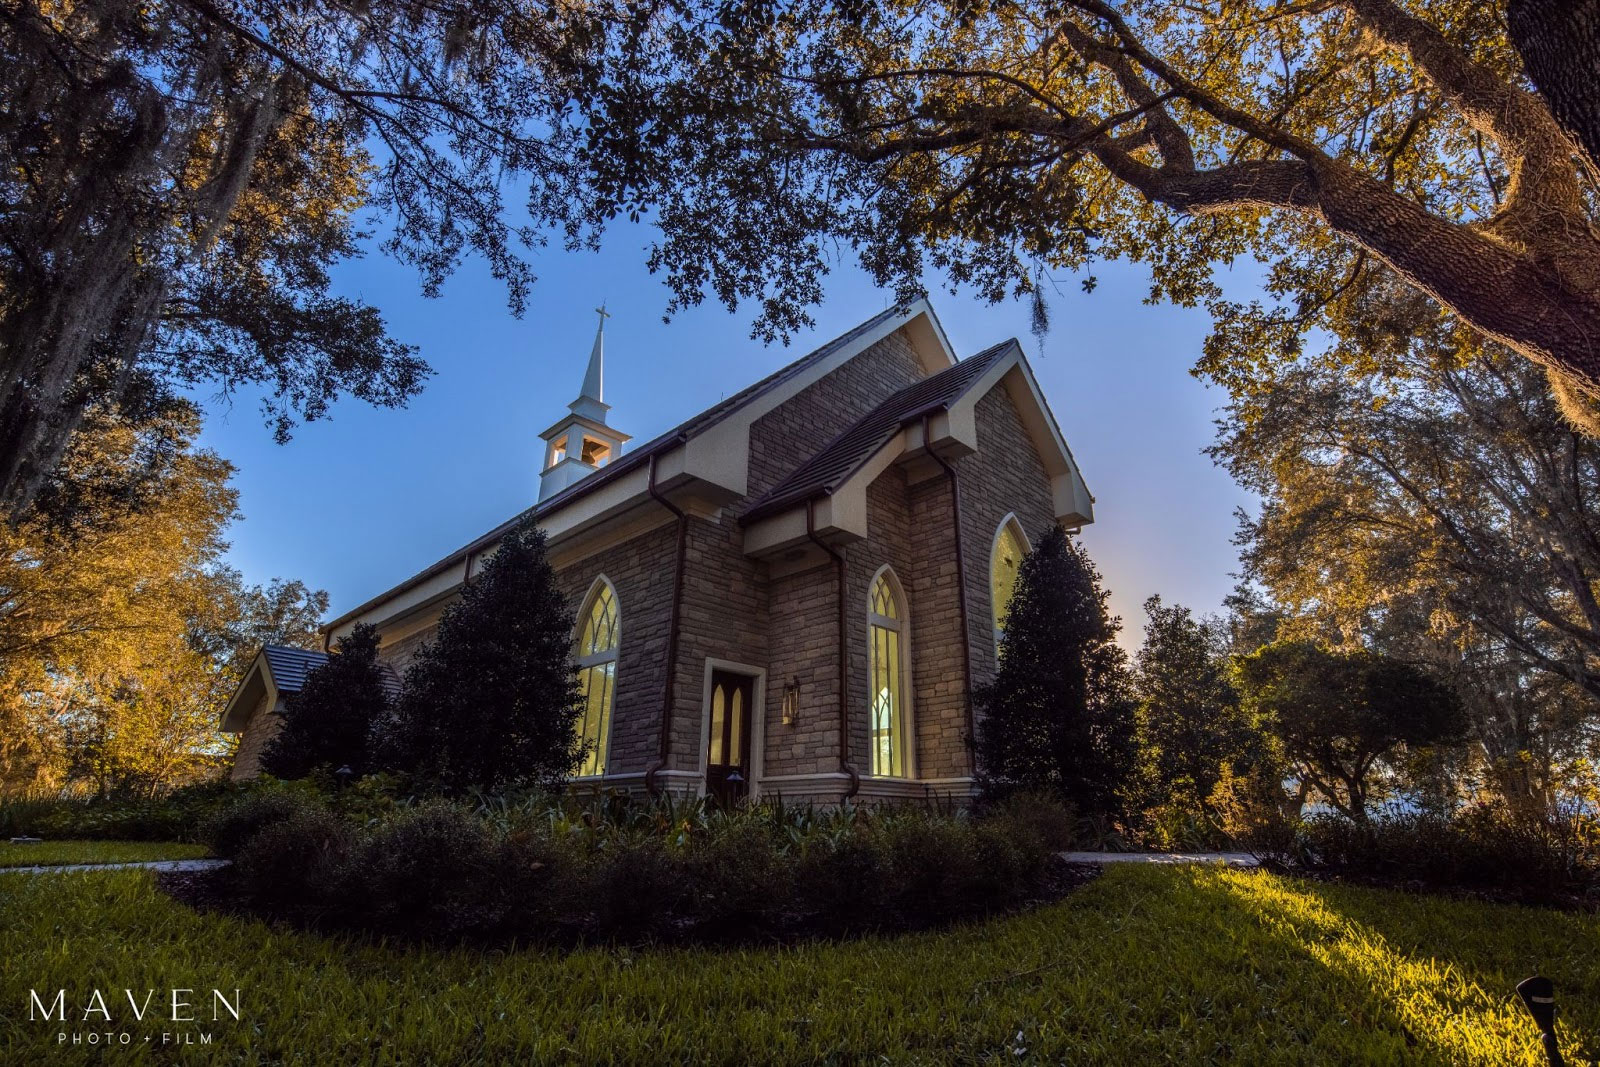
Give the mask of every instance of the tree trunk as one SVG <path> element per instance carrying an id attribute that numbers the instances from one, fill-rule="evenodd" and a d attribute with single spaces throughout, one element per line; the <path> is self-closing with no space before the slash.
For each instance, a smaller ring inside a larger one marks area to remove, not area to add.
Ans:
<path id="1" fill-rule="evenodd" d="M 1508 27 L 1513 44 L 1523 60 L 1527 74 L 1563 129 L 1572 137 L 1596 172 L 1600 174 L 1600 0 L 1510 0 L 1507 11 Z"/>

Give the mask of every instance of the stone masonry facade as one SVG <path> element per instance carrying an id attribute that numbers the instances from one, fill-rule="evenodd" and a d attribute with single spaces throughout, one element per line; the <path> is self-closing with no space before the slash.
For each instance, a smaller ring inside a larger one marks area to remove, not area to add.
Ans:
<path id="1" fill-rule="evenodd" d="M 851 779 L 841 761 L 838 652 L 838 572 L 832 559 L 796 573 L 770 574 L 769 563 L 746 556 L 738 517 L 745 508 L 863 416 L 926 373 L 908 339 L 895 332 L 760 417 L 751 425 L 747 495 L 708 518 L 688 518 L 676 662 L 667 664 L 677 525 L 672 518 L 620 544 L 560 564 L 556 576 L 576 615 L 601 577 L 614 586 L 620 614 L 620 638 L 606 783 L 636 789 L 659 758 L 664 681 L 671 672 L 668 788 L 690 788 L 703 771 L 707 662 L 740 664 L 766 673 L 765 700 L 755 710 L 763 743 L 755 765 L 760 795 L 827 802 L 844 797 Z M 956 505 L 949 477 L 939 470 L 910 481 L 905 468 L 890 465 L 867 490 L 867 537 L 844 547 L 849 762 L 860 779 L 859 797 L 868 801 L 963 796 L 972 775 L 967 680 L 980 685 L 991 676 L 995 659 L 990 598 L 990 551 L 1002 520 L 1013 513 L 1031 542 L 1054 521 L 1046 468 L 1005 388 L 995 387 L 977 402 L 978 452 L 954 462 L 960 487 L 962 564 L 957 563 Z M 891 568 L 904 602 L 912 766 L 907 779 L 874 780 L 869 773 L 868 590 L 883 567 Z M 383 643 L 381 657 L 401 673 L 433 631 L 432 626 Z M 241 758 L 264 743 L 269 715 L 253 716 L 241 740 Z M 783 695 L 787 686 L 798 686 L 798 708 L 791 725 L 782 722 Z M 965 570 L 965 621 L 958 578 Z"/>

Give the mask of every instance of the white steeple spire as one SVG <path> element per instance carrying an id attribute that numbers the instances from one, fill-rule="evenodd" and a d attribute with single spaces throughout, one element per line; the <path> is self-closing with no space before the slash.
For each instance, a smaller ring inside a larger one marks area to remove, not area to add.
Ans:
<path id="1" fill-rule="evenodd" d="M 609 406 L 603 402 L 604 370 L 604 322 L 610 315 L 603 304 L 595 310 L 599 316 L 599 322 L 579 397 L 569 407 L 572 412 L 604 423 Z"/>
<path id="2" fill-rule="evenodd" d="M 545 461 L 541 475 L 540 500 L 546 499 L 607 465 L 619 455 L 629 436 L 612 429 L 606 421 L 609 405 L 603 401 L 604 373 L 604 323 L 610 315 L 603 304 L 596 311 L 600 318 L 579 396 L 569 406 L 569 413 L 541 435 L 546 444 Z"/>

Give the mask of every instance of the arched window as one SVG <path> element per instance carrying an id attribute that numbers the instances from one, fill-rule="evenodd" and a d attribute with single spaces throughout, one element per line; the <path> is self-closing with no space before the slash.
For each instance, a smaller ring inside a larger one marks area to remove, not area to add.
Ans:
<path id="1" fill-rule="evenodd" d="M 874 577 L 869 594 L 869 619 L 870 723 L 871 773 L 876 776 L 903 777 L 908 775 L 907 751 L 908 713 L 906 696 L 904 630 L 906 614 L 892 572 L 885 568 Z"/>
<path id="2" fill-rule="evenodd" d="M 581 711 L 577 731 L 588 747 L 577 773 L 581 775 L 599 775 L 605 772 L 614 694 L 619 638 L 619 610 L 614 589 L 604 577 L 596 581 L 581 615 L 574 657 L 578 672 Z"/>
<path id="3" fill-rule="evenodd" d="M 1011 598 L 1014 592 L 1022 559 L 1029 551 L 1020 526 L 1013 515 L 1008 515 L 1002 522 L 995 536 L 991 558 L 991 600 L 995 650 L 998 657 Z"/>

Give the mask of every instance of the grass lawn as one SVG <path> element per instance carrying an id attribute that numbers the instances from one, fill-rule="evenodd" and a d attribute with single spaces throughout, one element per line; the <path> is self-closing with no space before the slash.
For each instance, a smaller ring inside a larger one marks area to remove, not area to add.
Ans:
<path id="1" fill-rule="evenodd" d="M 112 841 L 46 841 L 38 844 L 22 845 L 0 842 L 0 867 L 13 867 L 128 862 L 200 858 L 209 854 L 205 846 L 170 842 Z"/>
<path id="2" fill-rule="evenodd" d="M 1568 1063 L 1586 1062 L 1600 1052 L 1600 918 L 1305 883 L 1251 872 L 1123 865 L 1063 902 L 1034 912 L 933 934 L 778 949 L 470 952 L 399 948 L 303 934 L 241 919 L 197 915 L 156 892 L 148 872 L 94 872 L 0 883 L 0 1062 L 388 1063 L 571 1062 L 741 1064 L 754 1063 L 1307 1063 L 1540 1064 L 1532 1029 L 1513 996 L 1515 982 L 1538 968 L 1554 978 Z M 94 987 L 105 990 L 115 1024 L 28 1021 L 28 991 L 63 988 L 75 1020 Z M 155 990 L 159 1005 L 171 986 L 189 987 L 201 1022 L 132 1021 L 122 990 Z M 58 1044 L 58 1034 L 90 1031 L 130 1033 L 132 1047 L 111 1051 Z M 211 1020 L 211 988 L 241 989 L 240 1022 Z M 184 1035 L 211 1034 L 210 1046 L 159 1044 Z"/>

